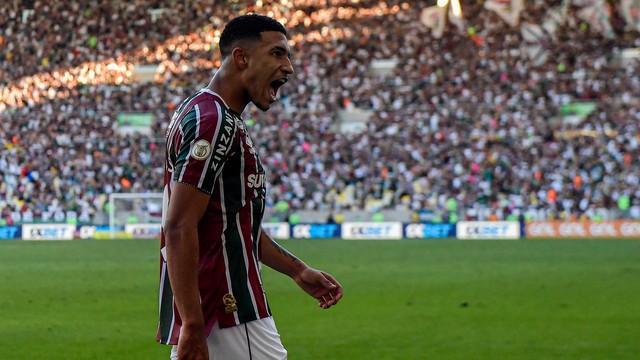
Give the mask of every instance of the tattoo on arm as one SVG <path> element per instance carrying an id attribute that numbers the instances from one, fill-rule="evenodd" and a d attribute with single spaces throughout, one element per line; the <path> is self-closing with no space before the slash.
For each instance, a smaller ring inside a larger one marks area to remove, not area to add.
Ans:
<path id="1" fill-rule="evenodd" d="M 288 257 L 293 261 L 295 261 L 299 260 L 299 259 L 281 246 L 274 240 L 272 239 L 270 239 L 274 247 L 282 254 Z"/>

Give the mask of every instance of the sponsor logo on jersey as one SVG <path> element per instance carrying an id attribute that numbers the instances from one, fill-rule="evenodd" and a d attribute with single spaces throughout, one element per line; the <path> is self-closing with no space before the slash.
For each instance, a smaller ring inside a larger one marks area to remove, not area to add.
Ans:
<path id="1" fill-rule="evenodd" d="M 226 156 L 227 152 L 232 140 L 234 131 L 234 118 L 228 113 L 227 113 L 224 120 L 225 122 L 222 126 L 221 131 L 216 142 L 216 147 L 215 151 L 213 155 L 213 160 L 211 164 L 211 169 L 217 172 L 218 166 L 222 163 L 222 159 Z"/>
<path id="2" fill-rule="evenodd" d="M 265 174 L 250 174 L 247 179 L 248 187 L 251 188 L 261 188 L 265 187 L 266 182 L 266 178 Z"/>

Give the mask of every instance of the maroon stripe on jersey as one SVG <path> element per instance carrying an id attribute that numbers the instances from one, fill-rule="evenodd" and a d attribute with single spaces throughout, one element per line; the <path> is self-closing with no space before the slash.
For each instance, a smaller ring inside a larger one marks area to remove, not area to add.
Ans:
<path id="1" fill-rule="evenodd" d="M 238 219 L 243 219 L 246 221 L 238 221 L 241 233 L 243 237 L 245 249 L 250 252 L 246 254 L 247 262 L 246 264 L 248 281 L 251 291 L 258 319 L 270 315 L 266 298 L 262 285 L 259 264 L 259 238 L 254 238 L 255 221 L 261 222 L 261 219 L 254 219 L 254 207 L 257 203 L 262 205 L 263 199 L 257 199 L 257 194 L 254 185 L 265 186 L 260 180 L 255 180 L 261 178 L 260 174 L 263 170 L 260 164 L 251 140 L 249 136 L 245 125 L 240 127 L 241 149 L 241 175 L 239 187 L 242 193 L 243 207 L 238 215 Z"/>
<path id="2" fill-rule="evenodd" d="M 247 179 L 256 166 L 257 160 L 248 144 L 250 144 L 246 131 L 240 131 L 241 143 L 241 166 L 240 187 L 242 194 L 243 206 L 237 216 L 237 223 L 240 228 L 239 230 L 244 243 L 245 258 L 247 271 L 248 284 L 251 289 L 252 298 L 258 319 L 268 315 L 267 304 L 262 285 L 259 270 L 258 254 L 259 244 L 259 239 L 253 239 L 254 218 L 253 207 L 254 203 L 252 199 L 246 203 L 247 195 L 254 193 L 249 187 Z M 251 221 L 241 221 L 241 219 L 248 219 Z"/>
<path id="3" fill-rule="evenodd" d="M 215 234 L 223 234 L 223 222 L 208 223 L 204 229 L 199 229 L 200 247 L 200 262 L 198 271 L 199 279 L 199 287 L 205 324 L 205 335 L 208 335 L 216 321 L 221 321 L 222 326 L 225 316 L 228 316 L 224 310 L 222 301 L 224 294 L 231 293 L 228 282 L 220 274 L 226 273 L 226 266 L 223 251 L 221 250 L 223 239 L 216 239 L 213 241 L 210 237 Z M 201 231 L 206 231 L 210 236 L 204 235 Z M 230 325 L 237 325 L 235 322 Z"/>
<path id="4" fill-rule="evenodd" d="M 181 135 L 178 130 L 181 129 L 181 123 L 185 116 L 188 114 L 192 107 L 196 102 L 201 93 L 199 93 L 185 100 L 179 107 L 176 112 L 173 116 L 168 128 L 166 139 L 167 139 L 167 150 L 172 149 L 173 143 L 180 144 Z M 178 131 L 178 134 L 175 133 Z"/>
<path id="5" fill-rule="evenodd" d="M 183 144 L 180 146 L 190 146 L 189 155 L 176 180 L 197 187 L 201 184 L 201 180 L 204 173 L 208 171 L 207 165 L 208 161 L 194 159 L 191 152 L 195 142 L 201 139 L 207 141 L 210 148 L 215 133 L 220 124 L 219 113 L 213 102 L 205 101 L 199 101 L 194 107 L 196 115 L 195 133 L 193 135 L 189 134 L 183 134 L 184 138 L 184 142 L 189 141 L 189 144 Z"/>
<path id="6" fill-rule="evenodd" d="M 254 242 L 252 234 L 253 222 L 240 222 L 242 234 L 249 237 L 244 239 L 246 248 L 252 250 L 247 255 L 248 260 L 247 267 L 249 282 L 253 295 L 254 293 L 256 310 L 258 314 L 258 318 L 262 318 L 270 315 L 268 309 L 267 301 L 262 284 L 258 258 L 259 240 Z M 242 211 L 242 216 L 246 217 L 253 218 L 253 209 L 254 203 L 250 201 L 249 206 L 244 207 Z"/>

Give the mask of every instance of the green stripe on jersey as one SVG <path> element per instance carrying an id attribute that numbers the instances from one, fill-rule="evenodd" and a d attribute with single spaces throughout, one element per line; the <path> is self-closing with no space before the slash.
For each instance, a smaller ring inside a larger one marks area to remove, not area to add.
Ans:
<path id="1" fill-rule="evenodd" d="M 176 113 L 181 113 L 189 102 L 194 98 L 202 93 L 200 92 L 198 92 L 190 96 L 181 103 L 176 111 Z"/>
<path id="2" fill-rule="evenodd" d="M 170 341 L 169 335 L 173 326 L 173 295 L 169 279 L 168 271 L 165 266 L 164 271 L 164 281 L 163 285 L 161 302 L 160 311 L 161 309 L 160 318 L 160 323 L 161 343 L 166 344 Z"/>
<path id="3" fill-rule="evenodd" d="M 196 136 L 196 131 L 198 120 L 196 116 L 195 108 L 192 108 L 181 121 L 180 125 L 182 136 L 180 147 L 177 154 L 174 155 L 174 180 L 178 179 L 189 156 L 191 148 L 191 144 L 194 140 Z"/>
<path id="4" fill-rule="evenodd" d="M 253 241 L 254 251 L 254 255 L 257 259 L 258 255 L 259 235 L 261 226 L 262 218 L 264 211 L 264 202 L 262 198 L 258 197 L 253 199 L 251 205 L 253 221 L 252 230 Z"/>
<path id="5" fill-rule="evenodd" d="M 247 264 L 244 259 L 244 254 L 242 244 L 242 240 L 238 231 L 238 226 L 234 221 L 228 229 L 226 239 L 227 244 L 226 246 L 228 258 L 234 260 L 230 261 L 229 268 L 233 294 L 236 299 L 238 308 L 238 317 L 241 324 L 249 321 L 256 320 L 257 318 L 251 297 L 250 286 L 248 282 Z"/>
<path id="6" fill-rule="evenodd" d="M 225 247 L 229 261 L 229 271 L 233 294 L 236 299 L 238 308 L 238 318 L 241 323 L 258 319 L 255 311 L 251 295 L 252 291 L 248 282 L 248 268 L 249 264 L 246 263 L 243 242 L 241 235 L 241 224 L 237 223 L 237 218 L 234 216 L 228 218 L 227 228 L 225 234 L 226 243 Z M 244 174 L 240 170 L 233 172 L 237 176 L 225 178 L 223 182 L 223 190 L 225 194 L 241 194 L 243 185 L 241 178 Z M 224 196 L 224 200 L 223 205 L 228 214 L 235 214 L 239 209 L 238 201 L 231 196 Z M 237 162 L 231 160 L 230 164 L 237 165 Z M 252 257 L 253 253 L 248 253 L 247 256 Z"/>

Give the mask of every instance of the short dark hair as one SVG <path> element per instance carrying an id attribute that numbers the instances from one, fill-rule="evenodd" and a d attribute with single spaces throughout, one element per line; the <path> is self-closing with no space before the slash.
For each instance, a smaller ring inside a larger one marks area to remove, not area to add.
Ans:
<path id="1" fill-rule="evenodd" d="M 219 44 L 221 55 L 224 60 L 232 51 L 239 41 L 247 40 L 256 41 L 261 41 L 261 32 L 272 31 L 282 32 L 286 37 L 287 32 L 283 25 L 274 19 L 269 17 L 257 14 L 250 14 L 237 17 L 228 22 L 222 33 Z"/>

